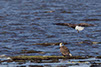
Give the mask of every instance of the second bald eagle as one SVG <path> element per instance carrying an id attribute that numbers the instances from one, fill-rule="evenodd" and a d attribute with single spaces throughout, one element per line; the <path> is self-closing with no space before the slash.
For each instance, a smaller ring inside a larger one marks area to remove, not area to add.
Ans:
<path id="1" fill-rule="evenodd" d="M 62 45 L 62 43 L 58 44 L 60 45 L 60 52 L 61 52 L 63 56 L 68 57 L 72 56 L 72 55 L 67 47 Z"/>

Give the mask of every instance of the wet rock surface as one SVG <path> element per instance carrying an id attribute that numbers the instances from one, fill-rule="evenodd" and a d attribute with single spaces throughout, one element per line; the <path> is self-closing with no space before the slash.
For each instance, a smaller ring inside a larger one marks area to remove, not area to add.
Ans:
<path id="1" fill-rule="evenodd" d="M 43 67 L 47 66 L 48 67 L 57 67 L 55 66 L 62 67 L 69 67 L 67 66 L 74 67 L 100 67 L 101 65 L 101 59 L 94 58 L 90 58 L 86 59 L 87 58 L 83 59 L 65 59 L 67 58 L 63 59 L 58 59 L 60 58 L 56 59 L 51 59 L 50 60 L 48 59 L 49 60 L 45 59 L 41 60 L 43 59 L 40 60 L 36 59 L 38 60 L 33 59 L 31 60 L 27 60 L 29 59 L 25 60 L 23 58 L 23 61 L 19 60 L 21 61 L 14 61 L 14 60 L 9 62 L 5 61 L 4 62 L 0 62 L 0 66 L 3 66 L 8 67 L 6 66 L 15 67 L 13 66 L 18 67 L 31 67 L 29 66 L 33 67 L 34 66 L 41 67 L 39 66 Z"/>

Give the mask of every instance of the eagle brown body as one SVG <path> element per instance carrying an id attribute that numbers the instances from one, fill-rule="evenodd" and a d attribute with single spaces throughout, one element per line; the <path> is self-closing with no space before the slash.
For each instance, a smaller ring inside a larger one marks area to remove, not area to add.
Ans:
<path id="1" fill-rule="evenodd" d="M 62 45 L 62 43 L 60 43 L 60 52 L 61 52 L 63 56 L 68 57 L 68 56 L 72 56 L 72 55 L 67 47 Z"/>

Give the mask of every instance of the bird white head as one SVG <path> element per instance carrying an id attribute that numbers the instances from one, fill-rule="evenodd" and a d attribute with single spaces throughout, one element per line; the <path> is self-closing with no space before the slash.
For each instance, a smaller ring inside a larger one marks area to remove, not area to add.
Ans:
<path id="1" fill-rule="evenodd" d="M 61 44 L 63 43 L 58 44 L 60 45 L 60 47 L 64 46 Z"/>
<path id="2" fill-rule="evenodd" d="M 78 26 L 77 27 L 76 25 L 75 30 L 81 31 L 84 30 L 84 27 Z"/>

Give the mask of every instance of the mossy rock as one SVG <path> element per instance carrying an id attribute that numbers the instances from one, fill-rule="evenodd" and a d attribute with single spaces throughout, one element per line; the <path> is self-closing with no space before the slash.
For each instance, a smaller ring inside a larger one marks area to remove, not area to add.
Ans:
<path id="1" fill-rule="evenodd" d="M 69 57 L 59 56 L 13 56 L 15 57 L 11 57 L 13 61 L 20 60 L 46 60 L 59 59 L 85 59 L 89 57 L 76 56 Z"/>

